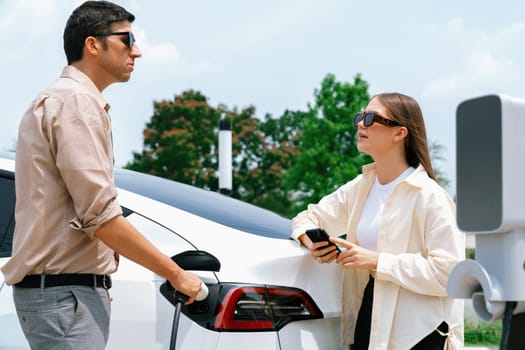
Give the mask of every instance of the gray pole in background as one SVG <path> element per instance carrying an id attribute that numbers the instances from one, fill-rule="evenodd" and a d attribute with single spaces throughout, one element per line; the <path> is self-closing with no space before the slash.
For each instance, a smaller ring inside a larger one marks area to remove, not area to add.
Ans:
<path id="1" fill-rule="evenodd" d="M 229 119 L 220 120 L 219 127 L 219 141 L 218 139 L 219 147 L 219 192 L 226 195 L 230 195 L 232 191 L 232 140 L 231 123 Z"/>

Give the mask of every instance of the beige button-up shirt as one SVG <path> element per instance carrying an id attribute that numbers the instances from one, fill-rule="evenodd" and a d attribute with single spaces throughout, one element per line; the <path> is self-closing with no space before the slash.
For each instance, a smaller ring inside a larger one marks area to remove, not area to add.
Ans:
<path id="1" fill-rule="evenodd" d="M 24 276 L 31 274 L 82 273 L 107 274 L 114 272 L 117 267 L 117 257 L 113 251 L 94 236 L 95 231 L 106 221 L 123 213 L 117 202 L 117 193 L 114 183 L 114 161 L 112 144 L 111 123 L 108 113 L 109 106 L 90 78 L 73 66 L 67 66 L 59 79 L 35 99 L 21 121 L 17 142 L 15 171 L 16 201 L 15 215 L 16 223 L 13 241 L 13 253 L 11 259 L 2 268 L 7 285 L 17 284 Z"/>
<path id="2" fill-rule="evenodd" d="M 446 286 L 450 272 L 457 263 L 464 259 L 465 249 L 464 234 L 458 230 L 455 217 L 455 205 L 448 193 L 427 175 L 423 167 L 419 166 L 414 172 L 395 187 L 385 203 L 379 229 L 377 247 L 379 258 L 376 272 L 358 269 L 343 270 L 342 311 L 341 320 L 343 344 L 354 344 L 354 330 L 365 287 L 372 272 L 375 278 L 370 344 L 369 349 L 407 350 L 436 329 L 445 320 L 449 326 L 446 349 L 463 349 L 463 300 L 447 298 Z M 347 233 L 347 240 L 358 244 L 356 230 L 365 201 L 376 176 L 374 164 L 363 167 L 363 173 L 334 192 L 324 197 L 318 204 L 310 205 L 294 219 L 292 238 L 296 239 L 307 229 L 314 227 L 323 227 L 332 235 Z"/>

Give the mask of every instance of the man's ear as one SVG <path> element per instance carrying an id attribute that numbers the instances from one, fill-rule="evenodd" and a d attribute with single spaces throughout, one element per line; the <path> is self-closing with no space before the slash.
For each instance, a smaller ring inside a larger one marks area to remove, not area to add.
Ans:
<path id="1" fill-rule="evenodd" d="M 90 55 L 93 56 L 97 56 L 99 52 L 100 48 L 100 43 L 96 38 L 92 36 L 88 36 L 85 40 L 85 44 L 84 47 L 85 53 Z"/>

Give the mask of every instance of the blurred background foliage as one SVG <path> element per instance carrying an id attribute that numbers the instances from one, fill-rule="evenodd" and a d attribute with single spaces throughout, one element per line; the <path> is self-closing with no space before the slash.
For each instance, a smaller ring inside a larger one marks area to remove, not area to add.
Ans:
<path id="1" fill-rule="evenodd" d="M 333 74 L 328 74 L 313 92 L 314 101 L 303 110 L 285 110 L 278 118 L 267 113 L 262 119 L 256 117 L 256 108 L 252 104 L 240 110 L 221 104 L 213 106 L 208 103 L 208 98 L 200 92 L 189 90 L 175 96 L 173 100 L 153 101 L 154 111 L 143 132 L 143 151 L 133 153 L 133 160 L 127 164 L 126 168 L 178 181 L 214 191 L 218 191 L 218 142 L 219 120 L 230 119 L 232 127 L 232 149 L 233 185 L 231 196 L 270 210 L 289 218 L 358 175 L 363 165 L 372 161 L 370 157 L 359 152 L 356 146 L 356 129 L 352 123 L 354 114 L 365 108 L 370 98 L 367 82 L 358 74 L 351 83 L 337 81 Z M 431 153 L 438 178 L 445 186 L 449 183 L 435 163 L 442 160 L 443 146 L 431 141 Z"/>

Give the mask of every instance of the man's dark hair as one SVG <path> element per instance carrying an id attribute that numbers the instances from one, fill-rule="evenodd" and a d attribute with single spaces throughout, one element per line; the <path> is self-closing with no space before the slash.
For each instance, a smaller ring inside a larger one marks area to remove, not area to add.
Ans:
<path id="1" fill-rule="evenodd" d="M 64 48 L 68 64 L 78 61 L 82 58 L 85 39 L 89 36 L 100 33 L 111 32 L 111 23 L 115 22 L 124 21 L 134 22 L 135 16 L 122 7 L 108 1 L 86 1 L 72 12 L 66 24 L 63 36 Z"/>

